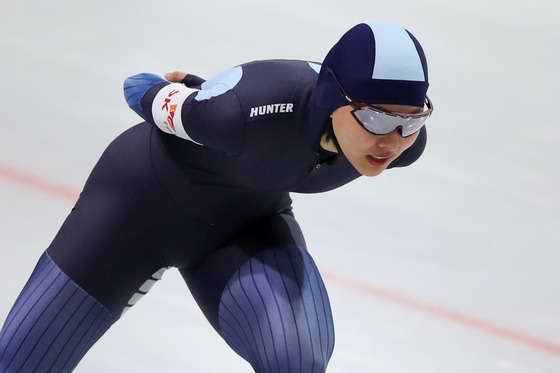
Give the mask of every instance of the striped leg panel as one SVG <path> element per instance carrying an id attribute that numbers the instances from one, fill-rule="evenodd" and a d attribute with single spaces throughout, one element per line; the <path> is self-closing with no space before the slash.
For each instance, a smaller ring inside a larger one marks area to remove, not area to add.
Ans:
<path id="1" fill-rule="evenodd" d="M 97 341 L 112 324 L 112 318 L 108 310 L 66 276 L 49 257 L 45 252 L 37 265 L 32 275 L 13 307 L 0 334 L 0 373 L 53 372 L 71 372 L 91 346 Z"/>
<path id="2" fill-rule="evenodd" d="M 221 334 L 231 347 L 240 355 L 250 362 L 256 372 L 301 373 L 309 373 L 324 372 L 334 348 L 334 331 L 331 311 L 325 287 L 315 264 L 307 252 L 294 247 L 267 250 L 246 262 L 230 280 L 222 296 L 219 310 Z"/>

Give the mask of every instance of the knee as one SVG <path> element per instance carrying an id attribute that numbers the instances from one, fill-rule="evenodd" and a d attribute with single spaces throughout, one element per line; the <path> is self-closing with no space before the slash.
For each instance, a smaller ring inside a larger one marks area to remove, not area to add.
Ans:
<path id="1" fill-rule="evenodd" d="M 328 337 L 325 329 L 312 331 L 309 326 L 299 329 L 291 328 L 281 324 L 267 327 L 263 324 L 259 327 L 242 327 L 245 331 L 241 333 L 241 329 L 231 328 L 223 322 L 222 335 L 233 349 L 241 356 L 250 363 L 256 373 L 320 373 L 325 372 L 333 350 L 332 336 Z"/>
<path id="2" fill-rule="evenodd" d="M 328 346 L 317 346 L 308 344 L 298 345 L 301 341 L 292 340 L 285 348 L 277 350 L 273 352 L 275 359 L 266 365 L 261 361 L 254 365 L 256 372 L 293 373 L 325 373 L 332 351 Z M 257 365 L 261 370 L 257 369 Z"/>
<path id="3" fill-rule="evenodd" d="M 220 333 L 232 348 L 252 365 L 256 372 L 301 373 L 317 373 L 324 372 L 334 347 L 334 330 L 330 306 L 324 286 L 310 257 L 303 253 L 293 258 L 286 250 L 275 254 L 274 260 L 266 260 L 268 252 L 255 257 L 245 264 L 230 281 L 222 294 L 219 313 L 220 321 Z M 283 266 L 278 266 L 278 262 L 285 262 Z"/>

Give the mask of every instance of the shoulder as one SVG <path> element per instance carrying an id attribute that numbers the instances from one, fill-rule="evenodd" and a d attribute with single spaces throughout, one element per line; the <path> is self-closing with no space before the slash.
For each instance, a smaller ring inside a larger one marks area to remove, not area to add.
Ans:
<path id="1" fill-rule="evenodd" d="M 255 61 L 238 66 L 243 70 L 244 77 L 241 83 L 248 83 L 251 87 L 246 87 L 240 84 L 240 88 L 250 88 L 250 90 L 265 91 L 277 91 L 301 89 L 303 87 L 316 84 L 320 65 L 311 62 L 296 60 L 267 60 L 263 61 Z"/>
<path id="2" fill-rule="evenodd" d="M 306 61 L 292 60 L 267 60 L 263 61 L 255 61 L 238 66 L 243 70 L 243 76 L 239 84 L 234 90 L 239 100 L 242 109 L 247 120 L 254 120 L 258 116 L 274 114 L 281 114 L 292 113 L 296 115 L 308 109 L 309 99 L 315 88 L 320 66 Z"/>
<path id="3" fill-rule="evenodd" d="M 261 61 L 254 61 L 233 67 L 222 72 L 206 81 L 201 85 L 200 90 L 193 98 L 194 102 L 214 101 L 222 99 L 229 94 L 243 105 L 251 104 L 255 101 L 266 101 L 271 97 L 294 96 L 306 93 L 314 88 L 317 78 L 320 65 L 312 62 L 293 60 L 265 60 Z"/>
<path id="4" fill-rule="evenodd" d="M 246 63 L 228 69 L 209 79 L 201 85 L 200 90 L 190 97 L 184 111 L 187 132 L 197 141 L 208 146 L 224 150 L 231 154 L 237 154 L 242 150 L 247 129 L 247 123 L 259 121 L 259 127 L 251 126 L 252 130 L 262 131 L 267 127 L 265 123 L 271 123 L 278 119 L 287 124 L 300 122 L 307 111 L 316 82 L 320 65 L 298 60 L 264 60 Z"/>

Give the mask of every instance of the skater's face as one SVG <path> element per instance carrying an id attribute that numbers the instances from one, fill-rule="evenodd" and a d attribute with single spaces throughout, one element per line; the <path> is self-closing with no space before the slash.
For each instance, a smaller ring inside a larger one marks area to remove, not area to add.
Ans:
<path id="1" fill-rule="evenodd" d="M 359 173 L 365 176 L 374 176 L 378 175 L 385 170 L 387 166 L 414 143 L 418 136 L 419 131 L 407 137 L 402 136 L 399 128 L 385 135 L 375 135 L 365 130 L 356 120 L 351 113 L 354 108 L 350 105 L 339 107 L 332 115 L 333 131 L 343 153 L 349 161 Z M 376 107 L 384 111 L 405 114 L 411 114 L 421 112 L 422 108 L 414 106 L 404 105 L 376 105 Z"/>

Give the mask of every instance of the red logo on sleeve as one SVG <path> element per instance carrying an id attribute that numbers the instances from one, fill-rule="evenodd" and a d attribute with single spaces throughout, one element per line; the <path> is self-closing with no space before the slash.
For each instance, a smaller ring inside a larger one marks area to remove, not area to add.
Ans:
<path id="1" fill-rule="evenodd" d="M 177 108 L 177 104 L 169 105 L 167 105 L 171 103 L 171 97 L 180 92 L 177 90 L 172 90 L 168 95 L 166 99 L 165 97 L 164 104 L 161 110 L 167 112 L 167 118 L 164 122 L 167 128 L 171 130 L 172 132 L 176 132 L 173 119 L 174 119 L 176 108 Z"/>

